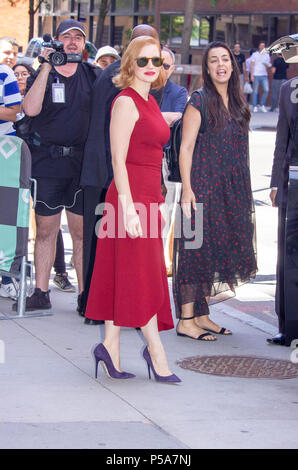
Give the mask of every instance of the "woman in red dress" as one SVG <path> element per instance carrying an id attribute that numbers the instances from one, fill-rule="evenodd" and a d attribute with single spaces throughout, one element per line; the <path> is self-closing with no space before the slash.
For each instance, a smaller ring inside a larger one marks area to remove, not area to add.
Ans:
<path id="1" fill-rule="evenodd" d="M 169 138 L 169 128 L 161 114 L 155 99 L 149 94 L 150 88 L 160 88 L 163 83 L 161 68 L 163 62 L 159 44 L 154 38 L 142 36 L 132 40 L 122 58 L 120 74 L 113 79 L 116 86 L 123 90 L 115 99 L 112 105 L 110 130 L 112 161 L 114 177 L 106 196 L 104 215 L 101 221 L 95 263 L 85 316 L 97 320 L 105 320 L 105 340 L 94 349 L 96 365 L 96 376 L 98 361 L 103 362 L 109 375 L 114 378 L 132 378 L 133 374 L 120 371 L 120 326 L 140 327 L 147 343 L 143 355 L 148 367 L 149 376 L 152 369 L 156 380 L 166 382 L 180 382 L 179 378 L 170 372 L 164 349 L 159 336 L 159 331 L 173 328 L 171 310 L 161 234 L 161 215 L 158 206 L 164 201 L 161 194 L 161 170 L 162 148 Z"/>

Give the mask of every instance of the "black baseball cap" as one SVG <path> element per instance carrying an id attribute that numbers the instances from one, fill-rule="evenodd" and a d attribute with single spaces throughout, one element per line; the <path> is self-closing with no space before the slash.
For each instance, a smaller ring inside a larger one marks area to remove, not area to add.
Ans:
<path id="1" fill-rule="evenodd" d="M 56 31 L 56 37 L 58 37 L 58 35 L 63 34 L 73 29 L 79 30 L 84 36 L 85 38 L 86 36 L 86 35 L 83 24 L 73 19 L 69 19 L 67 20 L 63 20 L 58 27 Z"/>

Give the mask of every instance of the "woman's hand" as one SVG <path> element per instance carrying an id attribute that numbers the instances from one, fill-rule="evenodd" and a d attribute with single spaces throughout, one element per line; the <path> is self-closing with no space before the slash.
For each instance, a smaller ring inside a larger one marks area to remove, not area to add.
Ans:
<path id="1" fill-rule="evenodd" d="M 162 183 L 161 188 L 162 197 L 165 199 L 167 194 L 167 189 L 165 184 L 163 184 Z"/>
<path id="2" fill-rule="evenodd" d="M 270 193 L 270 197 L 271 201 L 273 207 L 277 207 L 275 203 L 275 201 L 277 193 L 277 189 L 272 189 Z"/>
<path id="3" fill-rule="evenodd" d="M 187 218 L 191 218 L 191 206 L 195 212 L 196 210 L 196 199 L 194 194 L 191 188 L 187 189 L 182 189 L 181 205 L 183 213 L 184 213 Z"/>
<path id="4" fill-rule="evenodd" d="M 125 229 L 129 236 L 133 238 L 142 237 L 143 233 L 142 230 L 139 216 L 135 210 L 134 208 L 132 209 L 128 209 L 126 213 L 125 222 Z"/>

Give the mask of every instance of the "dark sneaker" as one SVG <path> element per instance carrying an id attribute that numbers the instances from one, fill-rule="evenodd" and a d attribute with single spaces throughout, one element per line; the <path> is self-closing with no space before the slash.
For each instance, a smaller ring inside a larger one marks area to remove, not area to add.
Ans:
<path id="1" fill-rule="evenodd" d="M 54 278 L 53 281 L 54 284 L 61 290 L 65 292 L 76 292 L 75 286 L 71 284 L 71 283 L 68 279 L 68 275 L 67 273 L 59 274 L 57 273 Z"/>
<path id="2" fill-rule="evenodd" d="M 35 288 L 34 292 L 30 297 L 26 297 L 26 303 L 25 310 L 26 312 L 30 312 L 40 310 L 50 310 L 52 307 L 50 300 L 49 294 L 49 290 L 46 292 L 42 292 L 40 288 Z M 13 311 L 17 311 L 17 302 L 13 304 L 12 309 Z"/>

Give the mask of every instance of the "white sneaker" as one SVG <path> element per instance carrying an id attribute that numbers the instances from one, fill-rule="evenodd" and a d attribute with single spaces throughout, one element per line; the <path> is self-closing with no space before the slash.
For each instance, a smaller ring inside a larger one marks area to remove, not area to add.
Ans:
<path id="1" fill-rule="evenodd" d="M 253 108 L 253 112 L 258 112 L 258 107 L 256 106 L 254 107 Z"/>
<path id="2" fill-rule="evenodd" d="M 17 297 L 18 295 L 14 285 L 12 281 L 11 283 L 7 284 L 2 284 L 0 288 L 0 297 L 10 298 L 13 300 L 17 300 Z"/>
<path id="3" fill-rule="evenodd" d="M 260 107 L 260 111 L 264 113 L 268 112 L 264 105 Z"/>

